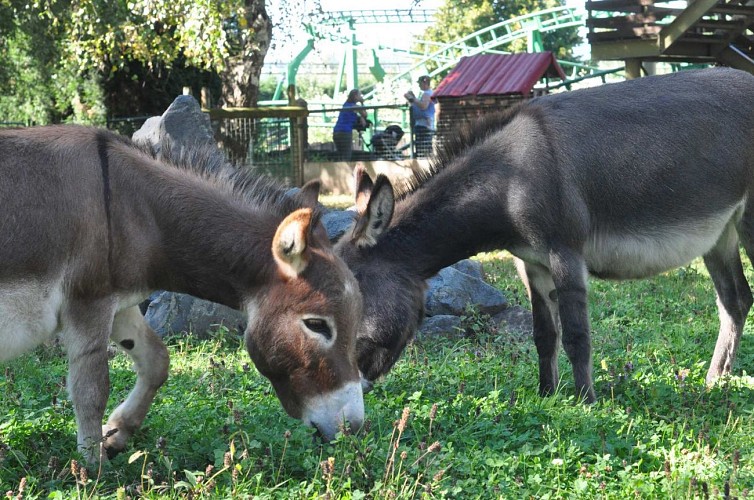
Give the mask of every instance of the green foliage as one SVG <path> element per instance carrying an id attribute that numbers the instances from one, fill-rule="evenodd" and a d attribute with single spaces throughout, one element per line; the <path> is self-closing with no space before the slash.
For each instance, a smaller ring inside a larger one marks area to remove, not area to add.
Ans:
<path id="1" fill-rule="evenodd" d="M 0 26 L 0 87 L 3 91 L 0 95 L 0 116 L 3 121 L 41 124 L 66 120 L 103 124 L 105 112 L 102 103 L 102 93 L 98 76 L 92 73 L 82 73 L 72 66 L 64 64 L 61 41 L 62 31 L 57 23 L 50 23 L 49 17 L 35 4 L 7 2 L 0 6 L 1 15 L 10 15 Z M 46 12 L 57 14 L 60 10 L 53 6 Z"/>
<path id="2" fill-rule="evenodd" d="M 617 283 L 592 280 L 589 301 L 593 329 L 594 369 L 599 402 L 588 407 L 574 400 L 570 363 L 561 355 L 562 388 L 551 398 L 538 397 L 536 353 L 530 336 L 512 335 L 490 326 L 488 319 L 470 307 L 463 322 L 463 334 L 453 337 L 420 339 L 411 344 L 395 367 L 365 398 L 367 422 L 358 434 L 347 432 L 326 445 L 312 440 L 311 430 L 285 416 L 268 381 L 253 369 L 240 339 L 221 329 L 205 342 L 184 336 L 166 339 L 171 355 L 171 377 L 159 393 L 146 421 L 125 452 L 101 473 L 74 468 L 75 428 L 72 409 L 63 389 L 65 366 L 59 347 L 46 347 L 5 365 L 0 377 L 0 443 L 0 486 L 17 495 L 23 478 L 26 498 L 229 498 L 233 497 L 377 499 L 398 498 L 746 498 L 754 489 L 754 378 L 753 325 L 746 328 L 733 376 L 708 390 L 703 381 L 718 329 L 714 292 L 708 277 L 698 263 L 649 280 Z M 507 292 L 509 301 L 529 307 L 507 253 L 481 255 L 490 283 Z M 119 354 L 111 361 L 111 409 L 126 396 L 135 379 L 126 356 Z"/>
<path id="3" fill-rule="evenodd" d="M 220 97 L 220 76 L 230 65 L 240 61 L 245 72 L 238 74 L 248 81 L 248 72 L 260 71 L 265 49 L 250 42 L 258 29 L 249 25 L 250 12 L 259 2 L 240 0 L 221 2 L 186 0 L 163 1 L 131 0 L 84 0 L 74 3 L 64 0 L 22 2 L 18 0 L 1 0 L 0 5 L 0 114 L 2 121 L 17 121 L 41 124 L 70 121 L 104 124 L 107 114 L 124 114 L 161 113 L 180 92 L 182 86 L 199 87 L 211 87 L 215 98 Z M 232 75 L 227 77 L 226 87 L 233 90 L 237 84 Z M 244 96 L 255 95 L 246 81 Z M 257 64 L 246 64 L 253 55 Z"/>
<path id="4" fill-rule="evenodd" d="M 246 34 L 247 23 L 244 14 L 244 3 L 240 0 L 224 2 L 185 0 L 176 0 L 169 2 L 157 2 L 145 0 L 84 0 L 75 3 L 65 17 L 53 20 L 59 22 L 65 20 L 70 22 L 66 37 L 68 41 L 67 51 L 81 67 L 90 68 L 102 65 L 105 73 L 114 73 L 133 61 L 150 64 L 157 62 L 171 62 L 183 55 L 189 65 L 205 69 L 221 69 L 230 52 L 229 38 L 241 43 Z"/>

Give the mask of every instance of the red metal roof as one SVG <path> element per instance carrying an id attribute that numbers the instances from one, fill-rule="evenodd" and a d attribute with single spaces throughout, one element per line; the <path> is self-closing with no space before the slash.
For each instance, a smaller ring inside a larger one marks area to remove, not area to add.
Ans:
<path id="1" fill-rule="evenodd" d="M 565 75 L 551 51 L 538 53 L 496 54 L 482 54 L 473 56 L 463 57 L 455 67 L 440 83 L 433 93 L 433 97 L 458 97 L 474 95 L 498 95 L 515 94 L 528 95 L 536 83 L 543 77 L 566 79 Z"/>

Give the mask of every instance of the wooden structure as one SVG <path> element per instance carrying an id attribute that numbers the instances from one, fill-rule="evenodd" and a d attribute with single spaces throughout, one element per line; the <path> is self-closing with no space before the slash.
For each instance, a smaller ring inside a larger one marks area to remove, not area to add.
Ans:
<path id="1" fill-rule="evenodd" d="M 600 60 L 625 60 L 627 77 L 639 77 L 642 62 L 647 61 L 719 64 L 745 70 L 754 73 L 754 0 L 690 0 L 678 7 L 679 2 L 661 2 L 653 0 L 594 0 L 586 2 L 588 35 L 592 58 Z"/>
<path id="2" fill-rule="evenodd" d="M 479 116 L 515 105 L 525 99 L 546 93 L 551 79 L 565 80 L 566 76 L 551 52 L 500 54 L 481 54 L 462 58 L 454 68 L 440 83 L 434 91 L 433 97 L 439 104 L 440 110 L 437 117 L 435 142 L 440 143 L 447 138 L 457 134 L 458 128 L 476 120 Z M 536 83 L 545 81 L 545 86 L 535 88 Z"/>

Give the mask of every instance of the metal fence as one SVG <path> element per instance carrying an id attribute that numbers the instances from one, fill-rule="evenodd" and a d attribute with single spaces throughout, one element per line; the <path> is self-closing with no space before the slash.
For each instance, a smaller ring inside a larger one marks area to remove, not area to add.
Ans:
<path id="1" fill-rule="evenodd" d="M 303 184 L 303 167 L 306 144 L 306 108 L 300 107 L 287 106 L 271 108 L 224 108 L 207 110 L 219 145 L 224 150 L 231 162 L 242 167 L 250 168 L 262 174 L 272 176 L 291 186 L 299 186 Z"/>
<path id="2" fill-rule="evenodd" d="M 305 136 L 306 108 L 282 106 L 284 107 L 213 109 L 207 111 L 217 143 L 232 163 L 241 168 L 250 168 L 262 174 L 272 176 L 291 186 L 302 184 L 305 143 L 300 140 Z M 110 118 L 106 127 L 130 138 L 146 121 L 150 116 Z"/>
<path id="3" fill-rule="evenodd" d="M 330 162 L 339 160 L 332 138 L 332 130 L 342 108 L 316 104 L 308 107 L 285 106 L 250 108 L 218 108 L 207 110 L 218 144 L 234 164 L 272 176 L 291 186 L 303 185 L 304 162 Z M 417 139 L 411 125 L 408 105 L 385 105 L 381 106 L 365 106 L 371 126 L 364 131 L 354 131 L 352 161 L 398 160 L 426 156 L 425 152 L 417 150 Z M 461 127 L 473 122 L 481 115 L 503 109 L 522 101 L 522 97 L 499 96 L 479 98 L 458 98 L 442 100 L 437 106 L 436 131 L 429 136 L 430 150 L 434 149 L 448 138 L 457 134 Z M 107 127 L 130 137 L 149 117 L 139 116 L 109 119 Z M 0 122 L 0 126 L 17 126 L 26 124 Z"/>
<path id="4" fill-rule="evenodd" d="M 413 157 L 415 152 L 413 146 L 413 136 L 410 128 L 408 107 L 404 105 L 377 105 L 373 106 L 364 106 L 368 119 L 368 127 L 363 130 L 353 130 L 353 145 L 352 161 L 364 161 L 385 159 L 394 160 Z M 307 129 L 307 160 L 313 162 L 341 161 L 332 139 L 333 128 L 341 111 L 350 108 L 334 107 L 326 105 L 310 105 L 308 110 Z"/>

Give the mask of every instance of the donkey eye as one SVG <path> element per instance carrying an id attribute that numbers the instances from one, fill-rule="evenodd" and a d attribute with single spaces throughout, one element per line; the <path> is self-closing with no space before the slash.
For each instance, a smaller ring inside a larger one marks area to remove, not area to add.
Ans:
<path id="1" fill-rule="evenodd" d="M 319 334 L 323 336 L 328 340 L 332 339 L 332 332 L 330 327 L 327 321 L 323 319 L 319 318 L 309 318 L 303 320 L 304 324 L 309 330 L 315 333 Z"/>

